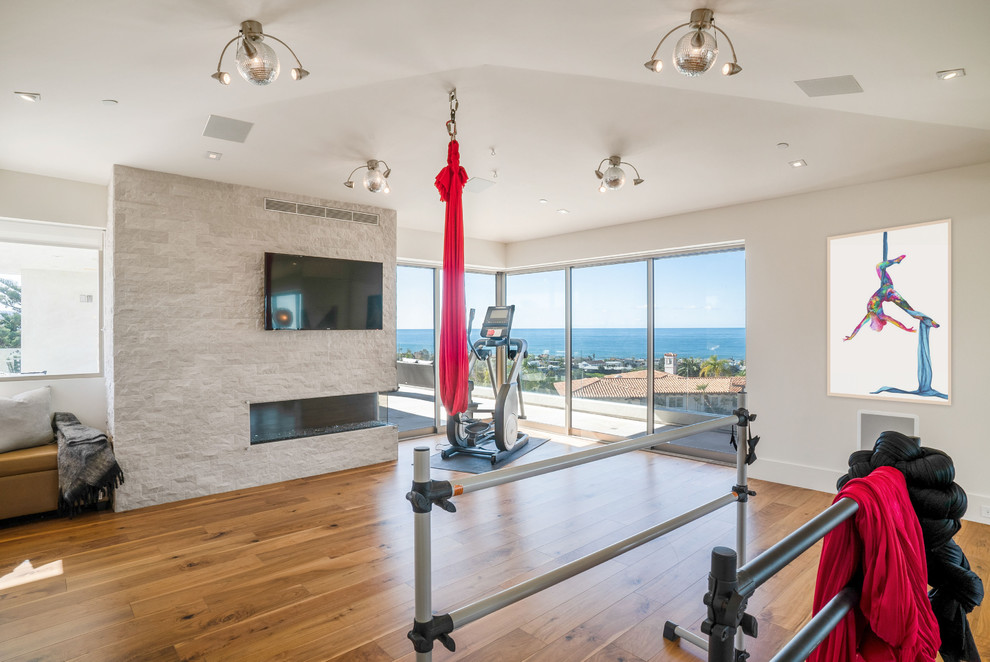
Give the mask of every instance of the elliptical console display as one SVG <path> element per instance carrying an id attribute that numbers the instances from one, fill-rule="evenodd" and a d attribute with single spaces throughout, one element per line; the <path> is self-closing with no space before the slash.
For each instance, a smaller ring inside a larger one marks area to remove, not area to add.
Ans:
<path id="1" fill-rule="evenodd" d="M 489 306 L 480 333 L 481 337 L 470 346 L 469 376 L 479 360 L 485 360 L 496 403 L 492 409 L 485 409 L 472 399 L 466 412 L 447 417 L 447 436 L 451 446 L 440 453 L 444 460 L 456 454 L 465 454 L 489 458 L 494 465 L 509 452 L 519 448 L 528 442 L 529 435 L 518 432 L 518 419 L 526 416 L 521 415 L 520 380 L 522 364 L 527 354 L 528 345 L 525 340 L 510 337 L 514 310 L 514 306 Z M 507 358 L 512 361 L 504 380 L 497 380 L 492 360 L 499 348 L 505 348 Z M 491 420 L 480 420 L 475 417 L 479 413 L 492 413 Z M 473 383 L 469 378 L 469 397 L 473 389 Z"/>

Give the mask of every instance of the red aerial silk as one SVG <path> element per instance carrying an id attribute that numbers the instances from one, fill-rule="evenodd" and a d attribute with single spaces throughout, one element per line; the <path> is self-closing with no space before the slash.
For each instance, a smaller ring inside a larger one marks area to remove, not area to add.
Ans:
<path id="1" fill-rule="evenodd" d="M 456 140 L 450 140 L 448 148 L 447 166 L 437 175 L 435 183 L 442 199 L 446 204 L 442 276 L 443 280 L 443 294 L 441 312 L 440 348 L 438 353 L 441 400 L 449 416 L 466 411 L 468 403 L 468 351 L 465 313 L 464 246 L 462 199 L 462 190 L 468 178 L 466 172 L 459 162 L 459 147 Z"/>
<path id="2" fill-rule="evenodd" d="M 847 497 L 860 504 L 856 514 L 825 535 L 814 600 L 815 614 L 859 572 L 862 577 L 862 594 L 858 605 L 851 610 L 809 658 L 809 662 L 929 662 L 934 660 L 940 645 L 939 629 L 927 596 L 927 571 L 923 538 L 917 516 L 909 499 L 903 474 L 893 467 L 882 466 L 873 470 L 867 477 L 849 480 L 834 500 Z"/>

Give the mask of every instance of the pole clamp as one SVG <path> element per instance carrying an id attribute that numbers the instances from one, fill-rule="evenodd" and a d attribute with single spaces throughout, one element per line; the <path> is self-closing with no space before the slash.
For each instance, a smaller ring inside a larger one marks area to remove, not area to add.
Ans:
<path id="1" fill-rule="evenodd" d="M 419 653 L 430 653 L 434 647 L 434 641 L 438 641 L 451 652 L 455 652 L 455 643 L 449 635 L 454 628 L 452 619 L 448 613 L 443 615 L 435 616 L 428 622 L 414 621 L 412 630 L 407 633 L 407 637 L 412 641 L 415 651 Z"/>
<path id="2" fill-rule="evenodd" d="M 713 651 L 715 642 L 727 643 L 731 641 L 740 627 L 745 635 L 756 638 L 758 630 L 757 620 L 745 611 L 749 597 L 739 592 L 739 584 L 737 556 L 733 550 L 722 547 L 715 547 L 712 552 L 712 566 L 709 575 L 708 591 L 704 597 L 704 603 L 707 607 L 707 617 L 701 626 L 701 631 L 709 637 L 709 653 Z M 737 661 L 741 659 L 738 654 L 745 652 L 736 650 L 734 656 Z M 726 659 L 722 656 L 709 659 Z"/>
<path id="3" fill-rule="evenodd" d="M 411 502 L 414 513 L 426 513 L 431 512 L 432 506 L 436 505 L 448 512 L 456 512 L 456 507 L 449 501 L 449 497 L 454 496 L 454 489 L 449 481 L 440 481 L 433 480 L 426 482 L 413 481 L 412 490 L 405 495 L 407 500 Z"/>
<path id="4" fill-rule="evenodd" d="M 737 425 L 741 427 L 747 427 L 749 422 L 756 420 L 757 416 L 756 414 L 752 414 L 745 408 L 737 408 L 731 413 L 737 416 L 738 420 Z"/>
<path id="5" fill-rule="evenodd" d="M 757 494 L 754 490 L 750 490 L 747 485 L 741 485 L 737 484 L 732 487 L 731 492 L 737 495 L 737 502 L 748 502 L 750 496 L 756 496 Z"/>
<path id="6" fill-rule="evenodd" d="M 756 461 L 757 457 L 754 449 L 760 440 L 760 435 L 752 436 L 752 427 L 747 424 L 756 418 L 756 414 L 750 414 L 746 409 L 738 409 L 733 412 L 739 419 L 736 425 L 732 426 L 730 438 L 730 444 L 733 449 L 737 449 L 736 426 L 745 428 L 745 432 L 740 431 L 740 441 L 746 444 L 746 452 L 745 463 L 750 466 Z"/>

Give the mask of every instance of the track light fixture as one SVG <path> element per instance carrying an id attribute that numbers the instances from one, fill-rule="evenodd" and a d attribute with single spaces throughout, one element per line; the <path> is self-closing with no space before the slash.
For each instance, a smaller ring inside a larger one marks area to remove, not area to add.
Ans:
<path id="1" fill-rule="evenodd" d="M 354 188 L 353 176 L 362 168 L 368 169 L 363 178 L 363 183 L 365 187 L 369 192 L 376 193 L 380 192 L 387 193 L 391 192 L 388 180 L 391 170 L 385 161 L 370 159 L 366 164 L 356 167 L 350 174 L 343 185 L 349 188 Z M 382 171 L 379 166 L 386 168 Z"/>
<path id="2" fill-rule="evenodd" d="M 619 190 L 624 184 L 626 180 L 625 173 L 619 165 L 626 165 L 633 169 L 637 176 L 633 180 L 634 187 L 644 182 L 640 176 L 637 169 L 632 164 L 622 161 L 620 156 L 613 155 L 602 160 L 595 172 L 598 179 L 602 180 L 598 190 L 603 193 L 612 190 Z M 607 161 L 609 166 L 603 173 L 602 168 Z"/>
<path id="3" fill-rule="evenodd" d="M 694 9 L 691 14 L 689 22 L 677 26 L 669 31 L 659 42 L 650 59 L 643 65 L 649 70 L 659 73 L 663 67 L 663 63 L 658 57 L 661 45 L 675 31 L 688 26 L 691 30 L 679 39 L 672 55 L 675 68 L 681 73 L 688 76 L 699 76 L 706 72 L 714 65 L 718 54 L 717 33 L 721 33 L 729 44 L 733 59 L 722 66 L 722 75 L 731 76 L 740 72 L 743 68 L 738 64 L 734 47 L 728 35 L 720 28 L 714 24 L 714 15 L 712 9 Z"/>
<path id="4" fill-rule="evenodd" d="M 286 47 L 295 59 L 298 67 L 291 69 L 290 75 L 295 81 L 307 77 L 310 73 L 302 68 L 301 62 L 292 49 L 284 42 L 276 37 L 264 33 L 260 22 L 252 20 L 242 21 L 239 34 L 226 43 L 222 51 L 218 62 L 217 71 L 210 76 L 223 85 L 229 85 L 231 78 L 229 72 L 221 71 L 222 61 L 228 47 L 234 42 L 239 40 L 236 50 L 236 67 L 241 76 L 248 82 L 261 86 L 268 85 L 276 79 L 280 72 L 280 63 L 273 49 L 263 41 L 266 36 Z"/>

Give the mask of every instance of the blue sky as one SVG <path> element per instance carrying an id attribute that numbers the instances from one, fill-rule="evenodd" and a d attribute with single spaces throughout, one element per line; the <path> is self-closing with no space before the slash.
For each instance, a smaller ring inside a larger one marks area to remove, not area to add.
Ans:
<path id="1" fill-rule="evenodd" d="M 654 266 L 656 327 L 661 328 L 709 328 L 745 326 L 745 255 L 743 251 L 669 257 L 656 260 Z M 629 328 L 646 326 L 646 263 L 641 261 L 621 264 L 575 268 L 572 279 L 574 326 L 588 328 Z M 564 324 L 564 275 L 562 270 L 529 274 L 509 275 L 507 289 L 508 303 L 517 305 L 514 326 L 518 328 L 562 328 Z M 430 328 L 432 324 L 432 270 L 399 266 L 398 295 L 398 328 Z M 485 274 L 467 274 L 465 282 L 467 305 L 477 309 L 475 329 L 488 305 L 494 304 L 494 276 Z"/>

